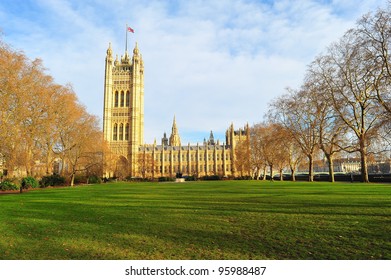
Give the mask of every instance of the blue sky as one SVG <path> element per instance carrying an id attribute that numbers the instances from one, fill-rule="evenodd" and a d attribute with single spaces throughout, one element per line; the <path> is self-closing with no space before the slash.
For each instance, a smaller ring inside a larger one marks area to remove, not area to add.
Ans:
<path id="1" fill-rule="evenodd" d="M 44 65 L 59 84 L 72 84 L 80 100 L 92 114 L 102 117 L 104 64 L 106 49 L 111 41 L 114 54 L 123 55 L 125 47 L 125 29 L 126 23 L 136 31 L 128 36 L 130 51 L 137 42 L 145 63 L 145 142 L 152 143 L 155 137 L 159 143 L 164 132 L 170 133 L 174 114 L 183 144 L 201 142 L 209 136 L 210 130 L 223 142 L 225 131 L 232 122 L 235 127 L 243 127 L 247 122 L 251 125 L 262 121 L 269 102 L 285 92 L 286 87 L 297 87 L 301 84 L 306 66 L 331 43 L 335 41 L 364 14 L 387 5 L 387 0 L 294 0 L 265 1 L 247 0 L 142 1 L 120 0 L 91 0 L 87 1 L 69 0 L 1 0 L 0 5 L 0 24 L 3 40 L 33 59 L 38 57 L 43 59 Z"/>

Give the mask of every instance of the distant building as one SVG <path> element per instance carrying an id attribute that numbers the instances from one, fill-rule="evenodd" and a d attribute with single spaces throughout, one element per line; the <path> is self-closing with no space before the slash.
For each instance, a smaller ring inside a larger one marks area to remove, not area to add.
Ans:
<path id="1" fill-rule="evenodd" d="M 334 167 L 334 172 L 349 173 L 361 173 L 361 163 L 359 158 L 353 158 L 349 159 L 343 158 L 339 158 L 334 160 L 333 169 Z M 368 173 L 377 174 L 381 173 L 386 174 L 391 173 L 391 160 L 381 160 L 383 161 L 378 160 L 378 161 L 368 163 Z M 317 161 L 314 165 L 314 172 L 328 172 L 328 165 L 326 161 Z"/>
<path id="2" fill-rule="evenodd" d="M 209 175 L 236 176 L 235 159 L 235 150 L 238 142 L 249 139 L 249 126 L 247 125 L 242 129 L 234 130 L 233 124 L 226 130 L 226 142 L 222 144 L 214 139 L 213 132 L 211 132 L 208 140 L 204 140 L 202 144 L 190 145 L 182 145 L 175 117 L 173 121 L 171 134 L 169 138 L 164 134 L 160 144 L 144 144 L 144 63 L 136 42 L 132 58 L 127 52 L 119 59 L 117 55 L 114 61 L 111 44 L 107 50 L 105 68 L 103 125 L 104 138 L 108 145 L 109 151 L 105 156 L 105 176 L 110 177 L 130 176 L 135 177 L 174 177 L 178 175 L 199 177 Z"/>

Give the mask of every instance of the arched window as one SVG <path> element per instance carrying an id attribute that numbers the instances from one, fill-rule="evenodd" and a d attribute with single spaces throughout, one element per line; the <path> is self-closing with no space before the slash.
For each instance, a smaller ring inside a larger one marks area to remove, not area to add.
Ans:
<path id="1" fill-rule="evenodd" d="M 129 107 L 130 101 L 130 93 L 128 90 L 126 93 L 126 107 Z"/>
<path id="2" fill-rule="evenodd" d="M 124 107 L 124 97 L 125 99 L 124 93 L 125 92 L 121 91 L 121 102 L 120 106 L 123 107 Z"/>
<path id="3" fill-rule="evenodd" d="M 119 127 L 119 141 L 122 141 L 123 139 L 123 124 L 121 123 Z"/>
<path id="4" fill-rule="evenodd" d="M 129 123 L 127 123 L 125 127 L 125 140 L 128 141 L 129 139 Z"/>
<path id="5" fill-rule="evenodd" d="M 119 101 L 118 91 L 116 91 L 115 94 L 115 98 L 114 107 L 118 107 L 118 99 Z"/>
<path id="6" fill-rule="evenodd" d="M 117 141 L 117 134 L 118 126 L 115 122 L 113 129 L 113 140 L 116 141 Z"/>

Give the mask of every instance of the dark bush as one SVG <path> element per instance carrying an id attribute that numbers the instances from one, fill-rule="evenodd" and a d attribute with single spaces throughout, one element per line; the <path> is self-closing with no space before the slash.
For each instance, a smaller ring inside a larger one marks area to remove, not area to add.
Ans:
<path id="1" fill-rule="evenodd" d="M 369 178 L 370 182 L 379 182 L 384 183 L 386 182 L 390 183 L 391 181 L 391 174 L 369 174 Z"/>
<path id="2" fill-rule="evenodd" d="M 214 180 L 221 180 L 221 177 L 217 175 L 211 175 L 209 176 L 205 176 L 201 177 L 201 180 L 211 181 Z"/>
<path id="3" fill-rule="evenodd" d="M 19 190 L 19 188 L 16 184 L 9 180 L 4 180 L 4 181 L 0 183 L 0 188 L 2 191 L 15 190 Z"/>
<path id="4" fill-rule="evenodd" d="M 46 176 L 42 177 L 42 178 L 39 183 L 40 187 L 43 188 L 50 186 L 61 186 L 65 184 L 65 178 L 59 175 L 55 174 L 54 175 Z"/>
<path id="5" fill-rule="evenodd" d="M 159 177 L 158 180 L 160 182 L 166 182 L 175 181 L 175 179 L 170 177 Z"/>
<path id="6" fill-rule="evenodd" d="M 88 183 L 91 184 L 100 184 L 102 183 L 102 179 L 99 177 L 95 175 L 93 175 L 88 178 Z"/>
<path id="7" fill-rule="evenodd" d="M 118 177 L 108 177 L 110 178 L 106 177 L 102 180 L 106 183 L 107 182 L 114 182 L 118 181 Z"/>
<path id="8" fill-rule="evenodd" d="M 139 177 L 132 177 L 128 176 L 127 178 L 126 176 L 126 181 L 133 182 L 148 182 L 149 180 L 150 179 Z"/>
<path id="9" fill-rule="evenodd" d="M 35 178 L 29 176 L 24 178 L 23 178 L 21 182 L 21 187 L 24 189 L 32 188 L 36 188 L 39 187 L 39 183 L 38 182 Z"/>
<path id="10" fill-rule="evenodd" d="M 87 177 L 84 175 L 75 175 L 74 182 L 74 184 L 87 184 Z"/>
<path id="11" fill-rule="evenodd" d="M 238 176 L 240 177 L 235 177 L 235 180 L 252 180 L 252 177 L 250 176 Z"/>
<path id="12" fill-rule="evenodd" d="M 184 176 L 186 182 L 187 181 L 196 181 L 196 180 L 195 176 Z"/>

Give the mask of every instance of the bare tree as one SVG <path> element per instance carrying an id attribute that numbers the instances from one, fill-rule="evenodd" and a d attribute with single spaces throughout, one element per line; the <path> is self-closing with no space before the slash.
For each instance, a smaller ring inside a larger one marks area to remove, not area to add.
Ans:
<path id="1" fill-rule="evenodd" d="M 279 124 L 271 125 L 274 149 L 277 149 L 276 153 L 275 164 L 279 172 L 280 180 L 283 181 L 283 170 L 288 167 L 290 168 L 291 172 L 291 177 L 294 182 L 295 178 L 295 172 L 299 159 L 300 161 L 299 154 L 294 152 L 293 150 L 295 142 L 291 139 L 291 132 L 285 127 Z M 300 148 L 296 147 L 299 152 L 300 152 Z"/>
<path id="2" fill-rule="evenodd" d="M 316 108 L 314 108 L 311 99 L 316 97 L 307 91 L 308 90 L 304 85 L 300 91 L 295 91 L 291 89 L 288 89 L 288 93 L 276 99 L 270 104 L 269 119 L 282 125 L 291 133 L 290 136 L 295 140 L 297 144 L 308 159 L 309 181 L 313 181 L 313 164 L 314 158 L 318 150 L 319 138 L 317 133 L 318 119 Z"/>
<path id="3" fill-rule="evenodd" d="M 0 91 L 1 105 L 0 110 L 1 114 L 0 119 L 0 152 L 4 158 L 8 169 L 9 176 L 13 176 L 13 171 L 19 166 L 23 164 L 19 155 L 21 154 L 22 150 L 20 143 L 21 129 L 19 119 L 18 120 L 19 114 L 18 109 L 20 108 L 22 99 L 20 96 L 21 88 L 20 80 L 23 75 L 23 69 L 25 68 L 27 59 L 23 53 L 13 51 L 4 43 L 0 40 Z"/>
<path id="4" fill-rule="evenodd" d="M 4 158 L 11 177 L 14 170 L 23 170 L 31 176 L 36 162 L 44 162 L 46 166 L 46 173 L 50 173 L 51 166 L 56 156 L 62 157 L 63 166 L 67 165 L 72 175 L 71 183 L 73 182 L 75 171 L 90 169 L 98 163 L 102 163 L 101 159 L 95 158 L 95 151 L 100 149 L 101 136 L 97 118 L 88 114 L 84 108 L 79 104 L 75 94 L 70 86 L 61 86 L 54 83 L 52 77 L 46 74 L 41 60 L 37 59 L 32 61 L 27 58 L 23 53 L 14 51 L 0 40 L 0 96 L 2 103 L 0 110 L 0 153 Z"/>
<path id="5" fill-rule="evenodd" d="M 70 185 L 73 186 L 76 173 L 88 170 L 93 164 L 101 164 L 100 156 L 103 150 L 103 140 L 99 127 L 99 122 L 96 116 L 88 114 L 83 106 L 79 104 L 72 88 L 68 87 L 68 92 L 64 93 L 61 98 L 63 106 L 58 108 L 56 116 L 56 126 L 58 130 L 58 140 L 55 146 L 55 152 L 61 159 L 63 166 L 61 173 L 70 176 Z"/>
<path id="6" fill-rule="evenodd" d="M 250 148 L 251 146 L 250 163 L 251 169 L 255 175 L 258 180 L 262 171 L 266 165 L 266 161 L 264 156 L 264 152 L 266 143 L 264 139 L 264 132 L 265 126 L 263 123 L 259 123 L 252 126 L 250 130 Z M 265 178 L 265 171 L 263 171 L 263 178 Z"/>
<path id="7" fill-rule="evenodd" d="M 354 33 L 356 42 L 360 47 L 360 51 L 367 61 L 371 66 L 369 74 L 372 76 L 372 89 L 374 92 L 374 96 L 382 107 L 387 111 L 390 118 L 391 118 L 391 62 L 390 58 L 391 36 L 391 3 L 388 9 L 378 9 L 376 13 L 369 13 L 365 15 L 358 21 L 358 25 L 356 29 L 351 32 Z"/>
<path id="8" fill-rule="evenodd" d="M 374 89 L 374 84 L 377 80 L 376 76 L 377 68 L 372 62 L 370 56 L 368 56 L 363 45 L 358 43 L 354 30 L 349 30 L 339 42 L 332 45 L 329 49 L 326 55 L 319 58 L 319 64 L 322 76 L 327 87 L 326 93 L 328 94 L 332 102 L 334 109 L 340 118 L 356 137 L 355 143 L 356 148 L 350 151 L 359 151 L 361 158 L 361 164 L 362 178 L 363 182 L 369 182 L 367 163 L 368 149 L 372 139 L 375 137 L 379 129 L 384 123 L 384 116 L 379 108 L 378 104 L 375 100 L 376 91 Z"/>
<path id="9" fill-rule="evenodd" d="M 304 156 L 305 156 L 295 140 L 290 137 L 289 137 L 284 140 L 284 146 L 285 144 L 287 148 L 288 158 L 288 162 L 291 173 L 291 180 L 296 182 L 296 178 L 295 173 Z"/>
<path id="10" fill-rule="evenodd" d="M 328 163 L 329 177 L 329 181 L 334 182 L 334 158 L 336 154 L 344 150 L 348 146 L 346 137 L 347 127 L 343 121 L 339 117 L 333 106 L 332 100 L 327 92 L 328 88 L 323 78 L 319 73 L 319 63 L 321 63 L 321 59 L 316 59 L 310 66 L 307 71 L 306 80 L 307 87 L 311 89 L 310 92 L 317 98 L 312 98 L 312 105 L 316 110 L 318 120 L 317 133 L 319 137 L 319 146 L 326 158 Z"/>
<path id="11" fill-rule="evenodd" d="M 235 167 L 237 172 L 239 172 L 241 177 L 246 176 L 250 176 L 251 165 L 250 148 L 250 139 L 247 138 L 243 140 L 238 142 L 235 149 Z"/>
<path id="12" fill-rule="evenodd" d="M 273 179 L 273 173 L 276 168 L 279 172 L 281 181 L 283 178 L 283 171 L 289 164 L 289 145 L 287 145 L 289 136 L 286 129 L 281 125 L 274 123 L 260 123 L 254 125 L 251 129 L 251 163 L 258 177 L 262 169 L 264 169 L 263 174 L 265 179 L 266 167 L 269 167 L 269 176 Z"/>
<path id="13" fill-rule="evenodd" d="M 139 173 L 143 179 L 150 178 L 152 178 L 152 176 L 156 163 L 151 153 L 147 153 L 145 149 L 147 148 L 145 147 L 144 146 L 144 150 L 139 153 L 138 156 L 137 161 Z"/>

